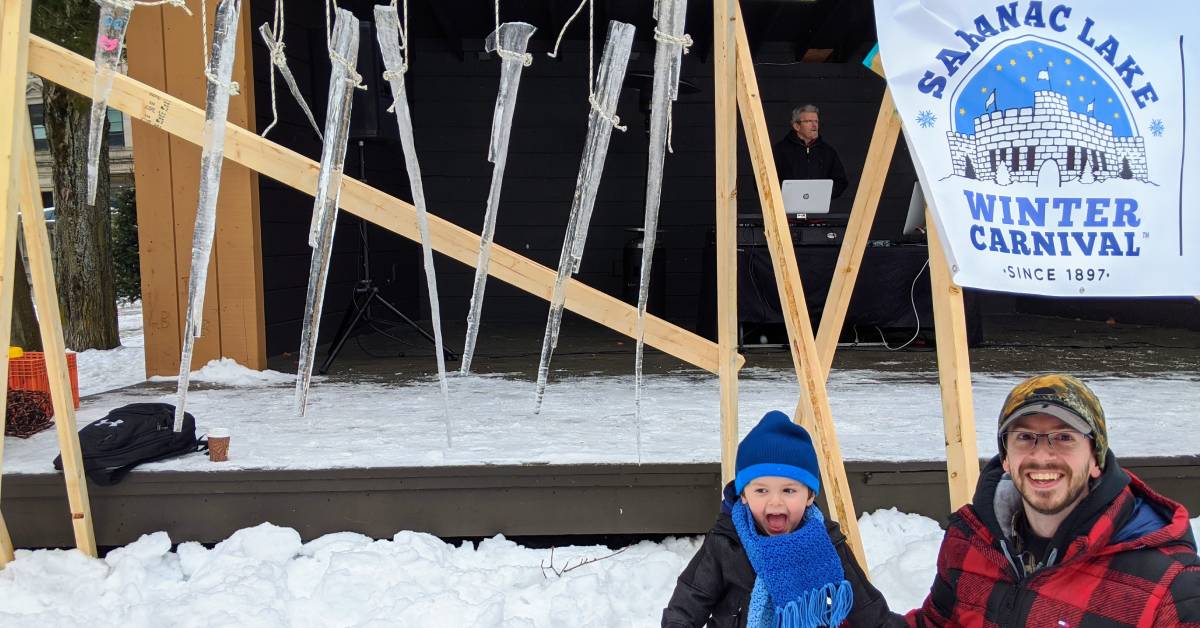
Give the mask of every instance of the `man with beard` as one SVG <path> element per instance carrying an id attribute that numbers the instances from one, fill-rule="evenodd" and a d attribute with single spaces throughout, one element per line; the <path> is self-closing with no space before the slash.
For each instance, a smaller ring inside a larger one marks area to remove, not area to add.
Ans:
<path id="1" fill-rule="evenodd" d="M 1200 560 L 1185 507 L 1156 493 L 1132 473 L 1122 469 L 1109 448 L 1104 412 L 1096 396 L 1083 382 L 1069 375 L 1051 374 L 1029 378 L 1010 391 L 999 417 L 999 452 L 981 474 L 973 502 L 952 515 L 938 557 L 936 579 L 923 606 L 904 617 L 909 626 L 1200 626 Z"/>

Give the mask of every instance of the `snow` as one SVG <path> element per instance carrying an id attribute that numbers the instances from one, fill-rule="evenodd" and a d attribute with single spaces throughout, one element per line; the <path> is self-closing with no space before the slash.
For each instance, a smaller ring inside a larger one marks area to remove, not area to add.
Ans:
<path id="1" fill-rule="evenodd" d="M 661 543 L 641 542 L 619 551 L 601 546 L 528 549 L 498 535 L 475 544 L 450 545 L 428 534 L 401 530 L 390 539 L 374 540 L 353 532 L 332 533 L 303 544 L 297 531 L 265 523 L 238 531 L 210 549 L 193 542 L 183 542 L 172 552 L 172 539 L 164 532 L 149 534 L 96 560 L 74 550 L 17 550 L 16 559 L 0 572 L 0 626 L 156 627 L 161 626 L 371 626 L 525 628 L 572 626 L 656 626 L 680 573 L 700 545 L 700 538 L 669 538 Z M 933 581 L 941 531 L 933 520 L 891 509 L 863 515 L 860 521 L 872 581 L 887 598 L 892 611 L 904 612 L 921 604 Z M 1199 518 L 1192 520 L 1193 529 L 1200 529 Z"/>
<path id="2" fill-rule="evenodd" d="M 192 382 L 202 382 L 233 387 L 248 387 L 265 386 L 294 383 L 294 375 L 277 371 L 270 370 L 258 371 L 244 366 L 230 358 L 221 358 L 212 360 L 199 370 L 191 372 L 188 379 Z M 152 376 L 149 381 L 156 382 L 175 382 L 178 377 L 166 376 Z"/>
<path id="3" fill-rule="evenodd" d="M 121 346 L 111 350 L 85 350 L 77 353 L 78 378 L 81 397 L 140 383 L 146 380 L 142 311 L 141 301 L 118 304 L 118 323 Z"/>
<path id="4" fill-rule="evenodd" d="M 397 382 L 366 381 L 350 383 L 318 379 L 311 392 L 307 421 L 295 418 L 288 374 L 268 372 L 257 374 L 227 361 L 201 368 L 197 377 L 214 383 L 191 391 L 188 405 L 202 433 L 209 427 L 225 427 L 232 432 L 230 461 L 216 465 L 197 455 L 145 465 L 144 470 L 208 470 L 346 468 L 547 463 L 562 464 L 637 463 L 632 377 L 605 375 L 557 376 L 539 416 L 532 413 L 533 382 L 519 374 L 453 375 L 454 448 L 446 448 L 439 383 L 433 374 Z M 844 459 L 856 461 L 944 460 L 944 440 L 936 373 L 890 372 L 860 369 L 833 371 L 828 388 Z M 1097 375 L 1086 377 L 1105 404 L 1113 450 L 1120 456 L 1190 455 L 1200 450 L 1200 430 L 1194 429 L 1194 408 L 1200 404 L 1200 371 L 1182 371 L 1150 378 Z M 719 461 L 718 379 L 714 375 L 689 370 L 647 376 L 643 393 L 642 463 L 698 463 Z M 787 370 L 744 368 L 739 385 L 740 430 L 744 435 L 767 410 L 793 412 L 799 386 Z M 972 374 L 979 455 L 990 456 L 996 452 L 994 416 L 1008 391 L 1024 374 Z M 4 473 L 49 473 L 58 448 L 52 430 L 24 440 L 7 439 Z M 128 403 L 154 401 L 174 403 L 173 387 L 164 382 L 84 398 L 77 415 L 80 425 L 103 417 L 109 410 Z"/>

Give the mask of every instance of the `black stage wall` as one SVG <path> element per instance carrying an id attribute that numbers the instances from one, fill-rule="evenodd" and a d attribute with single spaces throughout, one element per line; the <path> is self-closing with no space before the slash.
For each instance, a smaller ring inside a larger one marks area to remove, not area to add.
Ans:
<path id="1" fill-rule="evenodd" d="M 495 241 L 552 268 L 557 264 L 586 132 L 587 54 L 584 24 L 572 25 L 559 60 L 545 56 L 564 15 L 556 23 L 506 10 L 505 19 L 525 18 L 540 29 L 531 45 L 536 59 L 522 75 Z M 443 39 L 435 16 L 413 8 L 414 53 L 408 84 L 429 211 L 478 233 L 482 223 L 492 168 L 486 157 L 500 61 L 481 53 L 486 29 Z M 714 214 L 712 58 L 705 40 L 711 38 L 711 15 L 689 15 L 689 30 L 700 43 L 684 60 L 683 78 L 698 89 L 674 104 L 673 153 L 666 158 L 657 264 L 665 264 L 665 311 L 654 312 L 690 329 L 696 324 L 701 278 L 701 254 Z M 833 211 L 848 213 L 885 84 L 858 63 L 796 63 L 794 43 L 764 40 L 757 46 L 758 75 L 773 138 L 784 136 L 791 107 L 809 101 L 821 107 L 822 134 L 840 153 L 853 184 L 834 204 Z M 622 295 L 624 248 L 642 223 L 647 147 L 645 114 L 639 110 L 639 90 L 628 88 L 617 111 L 629 132 L 614 133 L 579 279 L 612 295 Z M 274 355 L 297 347 L 310 253 L 305 241 L 313 199 L 263 177 L 260 185 L 268 352 Z M 353 127 L 372 127 L 377 112 L 383 138 L 363 140 L 367 183 L 407 200 L 411 199 L 393 116 L 383 111 L 390 102 L 390 89 L 376 80 L 355 104 Z M 372 276 L 387 296 L 411 317 L 429 318 L 418 245 L 376 228 L 369 228 Z M 329 64 L 324 55 L 323 14 L 290 9 L 285 41 L 291 67 L 322 124 Z M 339 223 L 325 309 L 323 339 L 330 339 L 360 275 L 358 219 L 345 214 Z M 874 239 L 899 235 L 915 175 L 901 141 L 889 176 Z M 488 286 L 483 330 L 493 323 L 516 320 L 535 321 L 545 316 L 545 302 L 493 279 Z M 280 79 L 276 81 L 279 123 L 268 137 L 319 160 L 320 144 Z M 452 323 L 466 318 L 474 269 L 436 255 L 443 320 Z M 254 51 L 258 129 L 271 121 L 268 52 L 256 34 Z M 629 73 L 653 74 L 653 47 L 649 19 L 650 3 L 644 3 Z M 740 213 L 761 211 L 743 136 L 739 165 Z M 345 171 L 356 178 L 360 171 L 359 146 L 351 141 Z M 253 4 L 254 27 L 272 18 L 269 3 Z M 364 20 L 371 19 L 369 4 L 342 3 Z M 365 32 L 359 61 L 375 50 L 374 34 Z M 598 15 L 596 56 L 599 60 L 606 16 Z M 483 3 L 462 4 L 475 14 L 485 10 Z M 650 85 L 629 77 L 627 85 Z"/>
<path id="2" fill-rule="evenodd" d="M 557 264 L 586 132 L 587 80 L 586 20 L 571 25 L 558 60 L 545 56 L 575 3 L 557 0 L 515 0 L 503 3 L 504 20 L 527 21 L 539 28 L 530 45 L 535 60 L 521 78 L 495 241 L 552 268 Z M 477 233 L 481 228 L 492 170 L 486 154 L 500 70 L 499 60 L 483 53 L 483 39 L 492 27 L 492 4 L 462 0 L 413 1 L 410 7 L 414 48 L 408 86 L 429 211 Z M 790 108 L 809 101 L 821 107 L 822 136 L 840 152 L 852 185 L 831 207 L 836 214 L 850 211 L 885 83 L 858 63 L 874 41 L 874 23 L 869 0 L 820 0 L 811 4 L 765 0 L 743 3 L 765 109 L 773 141 L 787 133 Z M 683 63 L 683 79 L 696 88 L 674 104 L 673 152 L 666 159 L 657 263 L 665 269 L 662 300 L 651 300 L 653 312 L 687 328 L 696 329 L 703 271 L 702 252 L 714 220 L 711 4 L 691 2 L 687 29 L 697 43 Z M 630 130 L 613 135 L 579 279 L 618 298 L 622 295 L 625 248 L 642 224 L 647 151 L 646 116 L 640 109 L 637 74 L 652 75 L 654 45 L 649 0 L 611 0 L 597 4 L 597 61 L 609 17 L 635 23 L 638 33 L 618 114 Z M 312 198 L 260 177 L 267 350 L 271 356 L 297 348 L 310 256 L 306 241 Z M 411 199 L 393 115 L 386 113 L 391 91 L 369 67 L 377 48 L 373 31 L 364 30 L 359 66 L 371 89 L 356 97 L 345 172 L 358 178 L 364 161 L 367 182 L 402 199 Z M 983 294 L 983 312 L 1022 312 L 1178 326 L 1182 320 L 1195 324 L 1200 305 L 1194 301 L 1044 301 Z M 418 244 L 370 226 L 371 276 L 387 297 L 412 318 L 429 319 Z M 287 10 L 286 51 L 292 69 L 322 124 L 330 69 L 325 50 L 323 13 L 316 4 Z M 361 274 L 359 219 L 346 215 L 340 218 L 325 305 L 322 339 L 329 342 Z M 893 239 L 900 235 L 915 175 L 903 140 L 899 141 L 889 171 L 872 239 Z M 499 322 L 544 320 L 547 303 L 493 279 L 488 284 L 483 333 Z M 436 255 L 443 321 L 453 329 L 465 321 L 474 269 Z M 317 160 L 321 145 L 281 80 L 276 84 L 279 124 L 268 136 Z M 253 48 L 258 129 L 271 121 L 268 51 L 255 33 Z M 739 129 L 739 213 L 760 212 L 743 132 Z M 272 20 L 271 3 L 253 3 L 253 26 Z M 372 19 L 370 2 L 341 2 L 365 22 Z M 829 63 L 797 62 L 811 52 Z"/>

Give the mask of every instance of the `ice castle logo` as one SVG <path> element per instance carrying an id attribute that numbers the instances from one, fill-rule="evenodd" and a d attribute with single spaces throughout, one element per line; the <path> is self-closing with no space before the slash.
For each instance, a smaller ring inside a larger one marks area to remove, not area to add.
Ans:
<path id="1" fill-rule="evenodd" d="M 953 128 L 947 135 L 954 175 L 1006 185 L 1016 182 L 1033 183 L 1040 187 L 1056 187 L 1071 181 L 1088 184 L 1114 179 L 1148 181 L 1148 170 L 1144 138 L 1136 132 L 1136 123 L 1119 91 L 1112 86 L 1104 73 L 1070 49 L 1044 40 L 1034 38 L 1000 47 L 983 61 L 950 99 Z"/>

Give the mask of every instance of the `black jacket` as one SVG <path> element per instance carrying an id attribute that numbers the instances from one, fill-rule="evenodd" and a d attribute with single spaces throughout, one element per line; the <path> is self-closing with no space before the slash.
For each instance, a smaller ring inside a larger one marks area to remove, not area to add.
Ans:
<path id="1" fill-rule="evenodd" d="M 777 173 L 781 182 L 790 179 L 833 179 L 832 198 L 837 198 L 848 188 L 848 182 L 844 167 L 836 151 L 819 136 L 811 146 L 807 146 L 792 130 L 785 137 L 775 144 L 773 150 Z"/>
<path id="2" fill-rule="evenodd" d="M 712 628 L 741 628 L 747 625 L 746 614 L 756 575 L 742 546 L 729 514 L 728 502 L 697 553 L 679 577 L 675 590 L 662 618 L 662 628 L 698 628 L 706 625 Z M 851 584 L 854 597 L 853 610 L 843 625 L 874 627 L 880 625 L 880 617 L 887 615 L 887 606 L 881 593 L 870 584 L 846 543 L 846 538 L 837 523 L 826 519 L 827 531 L 842 562 L 846 578 Z M 727 497 L 733 490 L 731 482 L 726 489 Z"/>

